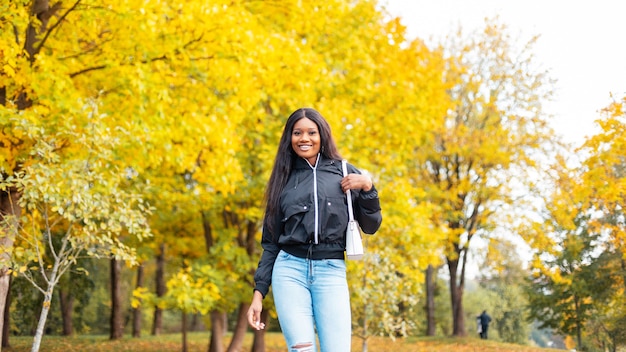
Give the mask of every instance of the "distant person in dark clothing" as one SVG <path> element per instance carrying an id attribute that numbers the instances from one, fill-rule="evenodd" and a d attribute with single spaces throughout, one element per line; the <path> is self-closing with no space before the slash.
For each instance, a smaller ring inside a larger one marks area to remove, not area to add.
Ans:
<path id="1" fill-rule="evenodd" d="M 489 323 L 491 322 L 491 318 L 487 313 L 485 309 L 479 317 L 478 318 L 480 321 L 481 328 L 480 331 L 480 335 L 481 339 L 487 339 L 488 337 L 488 331 Z"/>

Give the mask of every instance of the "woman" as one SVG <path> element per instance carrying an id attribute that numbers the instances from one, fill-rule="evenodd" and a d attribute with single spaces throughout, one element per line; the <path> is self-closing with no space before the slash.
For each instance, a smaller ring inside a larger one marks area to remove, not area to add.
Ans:
<path id="1" fill-rule="evenodd" d="M 259 330 L 265 327 L 260 321 L 262 302 L 272 283 L 274 299 L 280 325 L 290 351 L 316 351 L 316 329 L 322 352 L 349 352 L 351 343 L 351 315 L 344 257 L 348 216 L 346 190 L 352 190 L 355 217 L 364 233 L 373 234 L 379 229 L 382 219 L 379 197 L 370 177 L 363 175 L 353 165 L 348 165 L 348 176 L 343 177 L 341 159 L 326 120 L 313 108 L 301 108 L 292 113 L 286 122 L 266 191 L 266 210 L 263 223 L 262 243 L 263 251 L 255 276 L 255 285 L 252 302 L 248 314 L 248 321 L 252 328 Z"/>

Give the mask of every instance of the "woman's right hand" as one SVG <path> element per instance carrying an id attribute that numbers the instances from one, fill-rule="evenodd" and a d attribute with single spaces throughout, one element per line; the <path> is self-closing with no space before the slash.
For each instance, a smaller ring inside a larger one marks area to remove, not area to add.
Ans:
<path id="1" fill-rule="evenodd" d="M 265 324 L 261 322 L 262 303 L 263 297 L 260 292 L 255 290 L 253 294 L 253 298 L 247 314 L 248 322 L 251 327 L 256 330 L 261 330 L 265 328 Z"/>

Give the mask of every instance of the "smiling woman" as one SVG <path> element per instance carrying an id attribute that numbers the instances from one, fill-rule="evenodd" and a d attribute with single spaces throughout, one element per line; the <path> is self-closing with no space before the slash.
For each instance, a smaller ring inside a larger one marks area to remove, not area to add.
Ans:
<path id="1" fill-rule="evenodd" d="M 253 330 L 265 329 L 265 322 L 261 322 L 262 302 L 272 283 L 275 306 L 281 328 L 290 351 L 316 351 L 316 331 L 322 351 L 350 351 L 351 341 L 351 310 L 344 258 L 347 226 L 349 220 L 347 202 L 352 202 L 356 219 L 365 233 L 373 234 L 379 229 L 382 219 L 378 194 L 369 176 L 364 175 L 352 165 L 348 165 L 349 174 L 344 177 L 341 167 L 341 159 L 326 120 L 316 109 L 302 108 L 292 113 L 287 120 L 278 148 L 276 159 L 266 192 L 266 210 L 263 223 L 262 246 L 264 250 L 256 272 L 252 303 L 248 312 L 248 321 Z M 346 190 L 352 190 L 350 199 L 346 194 Z"/>

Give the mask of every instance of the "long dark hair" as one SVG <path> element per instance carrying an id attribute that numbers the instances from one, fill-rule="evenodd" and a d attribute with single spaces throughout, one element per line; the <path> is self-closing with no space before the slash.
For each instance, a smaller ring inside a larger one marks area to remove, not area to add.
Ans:
<path id="1" fill-rule="evenodd" d="M 280 208 L 280 197 L 297 158 L 298 157 L 291 145 L 291 137 L 295 123 L 303 118 L 307 118 L 314 122 L 317 126 L 320 134 L 321 143 L 320 154 L 325 158 L 337 160 L 341 160 L 341 156 L 338 151 L 328 123 L 322 115 L 314 109 L 310 108 L 300 108 L 292 113 L 287 120 L 280 140 L 272 172 L 265 191 L 266 209 L 264 220 L 264 224 L 271 232 L 273 229 L 273 221 Z"/>

